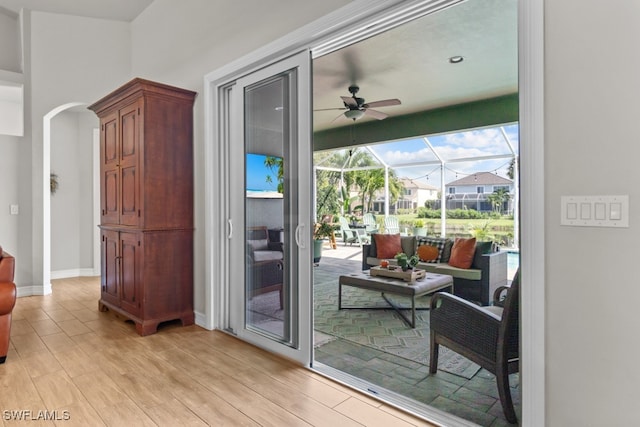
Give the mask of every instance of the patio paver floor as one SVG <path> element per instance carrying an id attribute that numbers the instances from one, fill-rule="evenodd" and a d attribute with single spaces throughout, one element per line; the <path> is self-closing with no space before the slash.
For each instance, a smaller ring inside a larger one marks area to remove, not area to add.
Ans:
<path id="1" fill-rule="evenodd" d="M 338 339 L 327 340 L 326 334 L 318 333 L 316 337 L 315 360 L 326 365 L 352 375 L 376 385 L 473 422 L 479 425 L 494 427 L 511 425 L 505 420 L 500 402 L 494 376 L 484 369 L 480 369 L 476 375 L 468 379 L 441 371 L 434 375 L 430 375 L 425 365 L 346 340 Z M 320 283 L 336 279 L 346 271 L 361 271 L 361 249 L 356 245 L 351 246 L 338 242 L 337 249 L 331 249 L 325 244 L 321 261 L 314 269 L 314 283 Z M 518 373 L 510 377 L 513 398 L 518 416 L 520 416 L 519 379 Z"/>

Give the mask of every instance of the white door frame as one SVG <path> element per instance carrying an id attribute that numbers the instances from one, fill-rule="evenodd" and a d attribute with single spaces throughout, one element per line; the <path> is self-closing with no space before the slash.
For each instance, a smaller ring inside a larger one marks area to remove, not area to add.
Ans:
<path id="1" fill-rule="evenodd" d="M 544 3 L 538 0 L 519 0 L 518 26 L 519 38 L 520 145 L 521 167 L 520 181 L 521 197 L 521 268 L 522 275 L 521 290 L 522 297 L 521 312 L 521 357 L 522 426 L 545 425 L 545 324 L 544 199 Z M 227 155 L 217 142 L 224 130 L 216 127 L 219 99 L 218 90 L 221 85 L 229 81 L 228 77 L 258 68 L 263 64 L 285 56 L 302 48 L 314 49 L 348 33 L 356 33 L 402 11 L 412 11 L 421 6 L 442 3 L 435 0 L 357 0 L 260 49 L 206 75 L 204 80 L 205 126 L 205 218 L 206 312 L 197 318 L 199 325 L 209 329 L 220 328 L 220 313 L 215 304 L 220 299 L 219 282 L 224 279 L 214 267 L 218 258 L 225 248 L 220 242 L 226 241 L 227 226 L 224 222 L 224 212 L 220 212 L 220 183 L 224 181 L 223 171 L 215 168 L 217 158 Z"/>

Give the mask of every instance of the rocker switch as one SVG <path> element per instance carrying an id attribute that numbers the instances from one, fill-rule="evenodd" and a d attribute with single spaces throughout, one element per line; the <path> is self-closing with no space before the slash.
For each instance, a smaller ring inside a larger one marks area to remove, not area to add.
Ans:
<path id="1" fill-rule="evenodd" d="M 584 227 L 618 227 L 629 228 L 629 195 L 612 196 L 605 195 L 603 196 L 561 196 L 561 225 Z"/>

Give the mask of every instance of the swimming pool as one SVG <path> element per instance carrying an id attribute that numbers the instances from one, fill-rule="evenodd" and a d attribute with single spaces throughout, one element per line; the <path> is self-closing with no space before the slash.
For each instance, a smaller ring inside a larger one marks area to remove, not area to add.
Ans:
<path id="1" fill-rule="evenodd" d="M 519 266 L 520 258 L 519 260 L 520 255 L 518 250 L 507 250 L 507 262 L 508 272 L 507 276 L 509 280 L 511 280 Z"/>

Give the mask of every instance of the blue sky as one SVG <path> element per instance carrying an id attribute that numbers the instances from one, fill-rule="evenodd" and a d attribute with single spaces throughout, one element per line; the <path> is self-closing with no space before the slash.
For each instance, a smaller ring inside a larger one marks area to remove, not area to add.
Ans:
<path id="1" fill-rule="evenodd" d="M 263 191 L 277 191 L 277 171 L 272 171 L 264 165 L 265 155 L 257 154 L 247 154 L 246 159 L 246 183 L 247 189 Z M 267 174 L 271 176 L 272 182 L 268 183 L 266 179 Z"/>
<path id="2" fill-rule="evenodd" d="M 448 183 L 460 178 L 479 172 L 492 172 L 507 179 L 507 170 L 511 161 L 509 157 L 488 160 L 459 162 L 455 160 L 498 155 L 511 156 L 511 151 L 501 132 L 500 127 L 495 127 L 433 136 L 429 136 L 428 140 L 438 154 L 446 162 L 444 182 Z M 441 184 L 440 169 L 438 158 L 426 144 L 423 138 L 372 145 L 371 148 L 382 160 L 393 168 L 397 176 L 410 178 L 439 188 Z M 517 154 L 519 145 L 518 133 L 519 129 L 518 124 L 502 126 Z M 403 166 L 411 163 L 434 162 L 433 164 L 423 164 L 419 166 Z"/>

